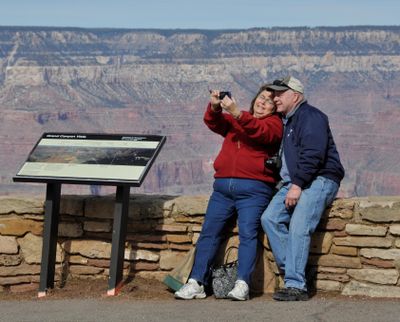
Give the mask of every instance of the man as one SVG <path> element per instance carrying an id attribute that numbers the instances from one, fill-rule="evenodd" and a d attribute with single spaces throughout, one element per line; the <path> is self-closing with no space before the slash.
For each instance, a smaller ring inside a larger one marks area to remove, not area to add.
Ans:
<path id="1" fill-rule="evenodd" d="M 327 116 L 316 108 L 308 104 L 304 96 L 304 89 L 302 83 L 296 78 L 290 76 L 283 79 L 276 80 L 268 87 L 274 91 L 274 101 L 278 110 L 283 116 L 284 134 L 279 155 L 282 162 L 280 170 L 281 181 L 278 186 L 279 190 L 273 198 L 261 218 L 263 228 L 266 233 L 278 267 L 284 274 L 285 287 L 274 293 L 273 298 L 280 301 L 293 301 L 308 300 L 305 272 L 309 252 L 311 236 L 315 230 L 326 207 L 332 203 L 337 193 L 340 182 L 344 176 L 344 171 L 331 132 Z"/>

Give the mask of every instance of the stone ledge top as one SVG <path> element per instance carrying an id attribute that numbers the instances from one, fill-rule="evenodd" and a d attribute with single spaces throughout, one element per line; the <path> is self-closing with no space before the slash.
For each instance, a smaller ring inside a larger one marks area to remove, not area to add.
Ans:
<path id="1" fill-rule="evenodd" d="M 8 214 L 12 213 L 23 214 L 43 214 L 44 210 L 44 200 L 39 198 L 26 197 L 20 196 L 22 197 L 8 197 L 0 196 L 0 215 Z"/>

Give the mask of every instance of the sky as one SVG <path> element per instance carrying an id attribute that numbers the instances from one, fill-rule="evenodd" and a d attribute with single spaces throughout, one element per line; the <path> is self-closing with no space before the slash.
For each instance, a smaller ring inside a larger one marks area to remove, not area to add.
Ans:
<path id="1" fill-rule="evenodd" d="M 101 28 L 178 29 L 245 29 L 257 27 L 330 26 L 375 25 L 400 25 L 400 0 L 274 0 L 129 0 L 0 0 L 0 26 L 38 26 L 61 27 Z"/>

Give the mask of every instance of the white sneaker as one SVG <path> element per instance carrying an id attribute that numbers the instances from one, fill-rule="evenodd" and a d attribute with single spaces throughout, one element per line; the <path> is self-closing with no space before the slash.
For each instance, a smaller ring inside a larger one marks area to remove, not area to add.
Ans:
<path id="1" fill-rule="evenodd" d="M 242 301 L 250 299 L 249 298 L 249 287 L 247 283 L 245 281 L 241 280 L 237 280 L 233 289 L 228 293 L 227 297 L 233 300 L 238 300 Z"/>
<path id="2" fill-rule="evenodd" d="M 190 278 L 187 283 L 182 286 L 179 290 L 174 293 L 176 299 L 183 299 L 187 300 L 196 298 L 197 299 L 202 299 L 206 297 L 206 293 L 204 291 L 204 287 L 203 285 L 199 285 L 197 281 L 191 278 Z"/>

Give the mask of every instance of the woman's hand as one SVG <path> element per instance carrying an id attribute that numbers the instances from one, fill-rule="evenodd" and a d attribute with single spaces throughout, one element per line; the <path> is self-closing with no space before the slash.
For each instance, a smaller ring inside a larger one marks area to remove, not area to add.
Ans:
<path id="1" fill-rule="evenodd" d="M 220 102 L 220 105 L 222 109 L 229 113 L 235 118 L 239 118 L 241 114 L 240 110 L 239 109 L 236 104 L 236 100 L 235 102 L 234 98 L 228 98 L 230 97 L 226 95 Z"/>
<path id="2" fill-rule="evenodd" d="M 213 111 L 220 111 L 221 109 L 219 97 L 219 91 L 215 90 L 209 90 L 210 92 L 210 100 L 211 106 Z"/>

